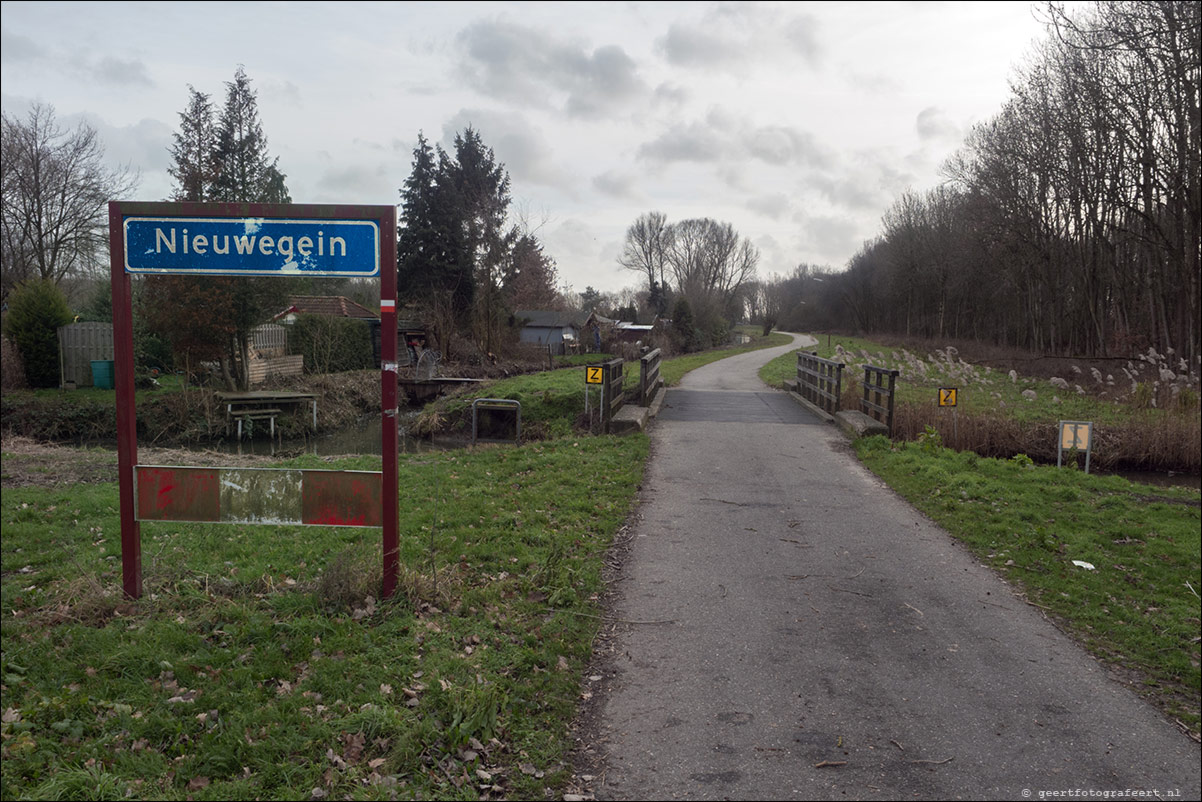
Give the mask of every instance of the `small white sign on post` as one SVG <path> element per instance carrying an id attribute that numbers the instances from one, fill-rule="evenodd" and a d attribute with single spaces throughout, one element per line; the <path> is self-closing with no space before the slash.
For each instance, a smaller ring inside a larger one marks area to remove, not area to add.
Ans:
<path id="1" fill-rule="evenodd" d="M 1059 421 L 1058 467 L 1062 466 L 1064 452 L 1084 452 L 1086 456 L 1085 467 L 1085 472 L 1089 473 L 1092 443 L 1092 422 L 1070 421 Z"/>

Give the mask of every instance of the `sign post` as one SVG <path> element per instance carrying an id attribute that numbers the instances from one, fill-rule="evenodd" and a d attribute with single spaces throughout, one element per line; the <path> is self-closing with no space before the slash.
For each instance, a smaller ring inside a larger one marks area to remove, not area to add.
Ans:
<path id="1" fill-rule="evenodd" d="M 594 386 L 600 390 L 600 400 L 598 404 L 599 410 L 603 416 L 604 394 L 604 367 L 600 365 L 587 365 L 585 375 L 585 412 L 589 419 L 589 431 L 593 432 L 593 425 L 592 410 L 590 402 L 591 396 L 591 391 Z"/>
<path id="2" fill-rule="evenodd" d="M 1058 451 L 1058 467 L 1062 467 L 1063 455 L 1065 451 L 1074 452 L 1074 466 L 1076 452 L 1084 451 L 1086 456 L 1085 463 L 1085 473 L 1089 473 L 1092 443 L 1092 422 L 1072 421 L 1061 420 L 1059 424 Z"/>
<path id="3" fill-rule="evenodd" d="M 383 527 L 383 598 L 395 593 L 399 571 L 399 550 L 395 206 L 109 202 L 108 206 L 113 317 L 123 588 L 129 598 L 142 596 L 140 520 L 185 520 L 247 521 L 246 512 L 238 512 L 239 500 L 217 492 L 216 473 L 187 468 L 153 468 L 138 465 L 135 404 L 131 275 L 294 276 L 380 277 L 381 347 L 382 473 L 348 477 L 348 472 L 261 472 L 245 483 L 258 488 L 272 511 L 266 519 L 256 511 L 250 521 Z M 154 504 L 138 496 L 138 476 L 156 487 Z"/>
<path id="4" fill-rule="evenodd" d="M 952 447 L 957 447 L 958 440 L 957 419 L 957 412 L 956 408 L 957 404 L 958 388 L 939 388 L 939 406 L 942 408 L 948 407 L 952 408 L 953 428 L 953 436 Z"/>

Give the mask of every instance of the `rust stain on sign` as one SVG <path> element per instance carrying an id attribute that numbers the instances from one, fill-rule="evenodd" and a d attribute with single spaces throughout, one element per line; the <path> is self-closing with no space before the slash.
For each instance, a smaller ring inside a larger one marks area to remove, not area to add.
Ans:
<path id="1" fill-rule="evenodd" d="M 137 520 L 189 521 L 220 521 L 219 469 L 203 468 L 137 466 Z"/>
<path id="2" fill-rule="evenodd" d="M 305 471 L 303 494 L 303 523 L 317 525 L 368 526 L 382 526 L 382 477 L 380 473 L 363 472 Z"/>

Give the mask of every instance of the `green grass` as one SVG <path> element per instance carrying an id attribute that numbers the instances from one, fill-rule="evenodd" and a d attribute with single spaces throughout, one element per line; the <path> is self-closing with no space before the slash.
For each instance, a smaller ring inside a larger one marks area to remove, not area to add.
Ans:
<path id="1" fill-rule="evenodd" d="M 3 493 L 3 782 L 5 798 L 308 798 L 315 787 L 333 798 L 474 798 L 484 793 L 527 799 L 566 785 L 567 733 L 594 635 L 602 556 L 633 504 L 647 450 L 646 437 L 556 439 L 525 446 L 405 456 L 402 463 L 402 594 L 386 603 L 379 602 L 380 554 L 378 529 L 143 524 L 145 598 L 134 604 L 121 599 L 117 486 L 108 483 L 61 490 L 10 488 Z M 366 457 L 337 465 L 368 469 L 379 462 Z M 309 456 L 286 466 L 331 465 Z"/>
<path id="2" fill-rule="evenodd" d="M 1143 678 L 1137 689 L 1196 733 L 1199 729 L 1200 658 L 1199 649 L 1200 501 L 1199 491 L 1138 485 L 1117 477 L 1100 477 L 1067 468 L 1038 467 L 1023 459 L 1002 460 L 979 458 L 975 453 L 949 451 L 932 439 L 896 445 L 879 436 L 857 441 L 857 451 L 863 462 L 910 502 L 967 545 L 982 560 L 1019 587 L 1029 601 L 1049 611 L 1088 648 L 1106 660 Z M 1073 565 L 1074 559 L 1094 565 L 1095 571 Z"/>

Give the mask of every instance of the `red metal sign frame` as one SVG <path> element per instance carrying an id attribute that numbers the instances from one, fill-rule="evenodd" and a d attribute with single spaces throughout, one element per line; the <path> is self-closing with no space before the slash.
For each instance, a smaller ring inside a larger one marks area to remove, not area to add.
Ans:
<path id="1" fill-rule="evenodd" d="M 278 219 L 347 219 L 375 221 L 379 229 L 381 332 L 396 332 L 396 207 L 390 206 L 228 203 L 166 203 L 113 201 L 108 204 L 113 320 L 123 587 L 125 594 L 134 600 L 142 596 L 141 536 L 140 523 L 136 518 L 135 477 L 137 451 L 131 278 L 125 270 L 125 241 L 123 227 L 124 217 L 249 218 Z M 397 402 L 397 337 L 381 336 L 382 469 L 383 599 L 394 595 L 399 577 L 398 437 Z"/>

